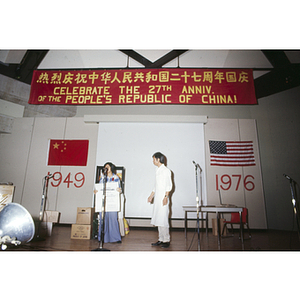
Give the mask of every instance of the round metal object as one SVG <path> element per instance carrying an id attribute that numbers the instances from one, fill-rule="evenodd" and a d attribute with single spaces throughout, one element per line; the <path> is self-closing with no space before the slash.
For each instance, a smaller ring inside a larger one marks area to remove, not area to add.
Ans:
<path id="1" fill-rule="evenodd" d="M 29 242 L 34 236 L 35 231 L 35 227 L 34 222 L 30 214 L 22 205 L 15 203 L 9 203 L 4 207 L 0 213 L 0 237 L 7 236 L 11 238 L 15 238 L 22 243 Z"/>

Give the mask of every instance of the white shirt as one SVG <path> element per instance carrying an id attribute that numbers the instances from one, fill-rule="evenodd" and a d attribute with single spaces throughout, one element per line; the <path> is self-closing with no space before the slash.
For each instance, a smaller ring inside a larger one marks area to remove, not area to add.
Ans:
<path id="1" fill-rule="evenodd" d="M 169 221 L 168 223 L 169 215 L 169 203 L 166 204 L 168 205 L 163 205 L 163 200 L 166 192 L 167 192 L 171 191 L 172 187 L 171 172 L 163 163 L 161 166 L 157 168 L 156 173 L 156 178 L 155 187 L 153 191 L 155 192 L 153 207 L 153 215 L 151 220 L 151 224 L 155 226 L 158 226 L 169 227 Z"/>

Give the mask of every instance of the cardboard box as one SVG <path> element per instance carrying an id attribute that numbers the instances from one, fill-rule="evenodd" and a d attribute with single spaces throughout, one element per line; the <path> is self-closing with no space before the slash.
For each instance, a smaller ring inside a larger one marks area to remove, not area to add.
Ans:
<path id="1" fill-rule="evenodd" d="M 71 239 L 90 239 L 91 237 L 91 231 L 92 227 L 91 225 L 77 224 L 72 224 L 71 233 Z"/>
<path id="2" fill-rule="evenodd" d="M 43 220 L 45 222 L 47 222 L 58 223 L 60 212 L 56 211 L 44 211 Z"/>
<path id="3" fill-rule="evenodd" d="M 214 236 L 217 236 L 218 234 L 217 223 L 217 219 L 212 219 L 212 231 Z M 220 227 L 220 235 L 222 235 L 222 232 L 225 225 L 224 223 L 225 219 L 221 218 L 219 219 Z M 227 234 L 227 227 L 224 231 L 223 237 L 224 236 L 228 235 Z"/>
<path id="4" fill-rule="evenodd" d="M 78 224 L 91 225 L 93 220 L 93 216 L 95 211 L 95 208 L 87 207 L 78 207 L 77 209 L 76 224 Z"/>

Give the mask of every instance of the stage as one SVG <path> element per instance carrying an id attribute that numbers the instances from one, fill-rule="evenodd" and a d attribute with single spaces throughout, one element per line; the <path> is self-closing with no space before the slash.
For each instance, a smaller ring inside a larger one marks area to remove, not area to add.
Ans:
<path id="1" fill-rule="evenodd" d="M 180 252 L 197 251 L 198 236 L 196 228 L 189 228 L 187 232 L 186 239 L 184 229 L 171 229 L 171 243 L 169 248 L 164 249 L 160 247 L 152 247 L 150 244 L 157 241 L 157 228 L 136 228 L 132 227 L 127 235 L 122 238 L 122 243 L 104 243 L 103 248 L 113 251 L 175 251 Z M 47 237 L 42 241 L 32 241 L 23 245 L 17 246 L 9 246 L 6 251 L 90 251 L 96 249 L 99 245 L 98 241 L 94 239 L 86 240 L 81 240 L 71 239 L 71 225 L 57 224 L 53 226 L 52 235 Z M 300 244 L 297 232 L 273 230 L 255 230 L 251 229 L 252 236 L 250 240 L 246 229 L 244 232 L 244 239 L 245 251 L 300 251 Z M 207 237 L 205 231 L 200 231 L 200 241 L 201 251 L 218 251 L 218 243 L 217 236 L 213 236 L 211 229 L 209 229 Z M 236 230 L 233 237 L 230 236 L 222 237 L 221 251 L 242 251 L 238 231 Z"/>

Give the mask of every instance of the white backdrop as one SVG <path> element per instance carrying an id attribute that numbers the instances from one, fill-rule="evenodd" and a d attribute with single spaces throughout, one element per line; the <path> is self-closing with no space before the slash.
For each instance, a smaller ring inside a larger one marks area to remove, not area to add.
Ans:
<path id="1" fill-rule="evenodd" d="M 203 123 L 126 123 L 108 122 L 99 124 L 96 164 L 100 166 L 109 161 L 114 163 L 117 166 L 122 166 L 126 168 L 125 181 L 125 194 L 126 198 L 125 211 L 125 217 L 151 217 L 152 213 L 152 205 L 147 203 L 147 199 L 151 192 L 154 185 L 156 167 L 152 163 L 152 155 L 156 152 L 161 151 L 167 158 L 167 167 L 173 172 L 175 189 L 171 201 L 171 209 L 172 213 L 171 218 L 183 218 L 182 205 L 196 205 L 196 189 L 195 168 L 192 161 L 198 162 L 203 171 L 202 176 L 202 191 L 203 203 L 206 204 L 205 161 L 204 136 Z"/>

